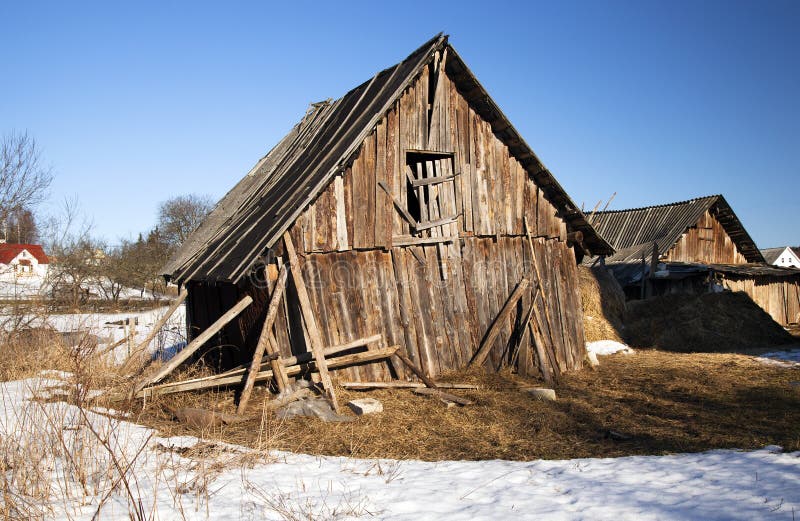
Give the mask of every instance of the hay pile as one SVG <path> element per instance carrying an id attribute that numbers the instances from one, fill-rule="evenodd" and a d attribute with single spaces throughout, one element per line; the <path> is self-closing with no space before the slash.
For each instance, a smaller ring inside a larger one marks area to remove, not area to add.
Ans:
<path id="1" fill-rule="evenodd" d="M 611 340 L 622 342 L 621 333 L 623 329 L 623 320 L 626 308 L 624 293 L 615 278 L 605 269 L 601 267 L 590 268 L 585 266 L 579 266 L 578 268 L 586 341 Z"/>
<path id="2" fill-rule="evenodd" d="M 655 347 L 666 350 L 684 352 L 732 352 L 747 348 L 768 347 L 789 344 L 795 339 L 744 293 L 723 292 L 714 294 L 692 295 L 668 295 L 642 301 L 628 302 L 628 312 L 625 317 L 625 339 L 629 345 L 641 347 Z"/>

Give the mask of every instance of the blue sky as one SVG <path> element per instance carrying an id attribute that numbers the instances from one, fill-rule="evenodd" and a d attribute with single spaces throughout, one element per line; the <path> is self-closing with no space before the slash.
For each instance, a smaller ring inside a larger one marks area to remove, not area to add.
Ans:
<path id="1" fill-rule="evenodd" d="M 49 209 L 61 198 L 78 194 L 84 211 L 94 218 L 96 233 L 112 242 L 153 226 L 159 201 L 191 191 L 219 198 L 302 116 L 309 102 L 337 96 L 401 59 L 440 30 L 450 35 L 451 42 L 520 132 L 577 203 L 588 208 L 618 192 L 610 208 L 628 208 L 723 193 L 760 247 L 800 243 L 800 160 L 800 1 L 758 2 L 401 2 L 321 3 L 297 1 L 274 6 L 266 2 L 129 2 L 0 2 L 0 49 L 3 73 L 0 82 L 0 134 L 25 130 L 36 139 L 56 175 Z"/>

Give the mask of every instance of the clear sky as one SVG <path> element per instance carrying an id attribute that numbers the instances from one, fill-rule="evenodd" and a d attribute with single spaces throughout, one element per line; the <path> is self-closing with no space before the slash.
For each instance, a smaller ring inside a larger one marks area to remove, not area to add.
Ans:
<path id="1" fill-rule="evenodd" d="M 51 200 L 78 194 L 84 211 L 93 216 L 96 233 L 112 242 L 153 227 L 158 203 L 174 195 L 195 192 L 220 198 L 304 113 L 308 103 L 338 96 L 403 57 L 441 30 L 450 35 L 451 42 L 529 144 L 575 200 L 588 208 L 618 192 L 610 209 L 663 203 L 722 192 L 760 247 L 800 243 L 800 2 L 794 1 L 466 2 L 280 2 L 128 2 L 0 2 L 0 134 L 24 130 L 36 139 L 56 175 Z"/>

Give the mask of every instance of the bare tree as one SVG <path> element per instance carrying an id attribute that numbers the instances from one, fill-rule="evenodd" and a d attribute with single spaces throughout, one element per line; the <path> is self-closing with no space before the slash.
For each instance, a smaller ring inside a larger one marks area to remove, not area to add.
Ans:
<path id="1" fill-rule="evenodd" d="M 40 203 L 47 196 L 47 189 L 52 181 L 52 175 L 50 169 L 42 165 L 39 151 L 34 140 L 26 134 L 12 134 L 4 137 L 0 143 L 0 222 L 6 222 L 11 213 L 26 208 L 30 209 Z"/>
<path id="2" fill-rule="evenodd" d="M 213 202 L 209 196 L 191 194 L 183 196 L 176 196 L 162 203 L 159 208 L 158 229 L 164 241 L 173 248 L 180 246 L 186 239 L 203 221 L 213 207 Z"/>
<path id="3" fill-rule="evenodd" d="M 52 265 L 47 274 L 52 286 L 54 297 L 67 300 L 71 306 L 76 308 L 89 297 L 90 290 L 100 273 L 100 266 L 105 256 L 105 246 L 91 235 L 93 226 L 90 220 L 81 214 L 77 198 L 63 200 L 61 215 L 52 217 L 47 224 L 47 248 L 52 258 Z"/>

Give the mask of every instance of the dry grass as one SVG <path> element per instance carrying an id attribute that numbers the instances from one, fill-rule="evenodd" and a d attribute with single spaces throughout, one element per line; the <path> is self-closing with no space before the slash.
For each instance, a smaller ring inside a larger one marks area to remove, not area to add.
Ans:
<path id="1" fill-rule="evenodd" d="M 601 267 L 589 268 L 585 266 L 579 266 L 578 271 L 586 341 L 609 340 L 623 341 L 619 333 L 623 330 L 623 320 L 626 309 L 625 295 L 622 289 L 612 275 L 605 269 Z"/>
<path id="2" fill-rule="evenodd" d="M 646 300 L 629 302 L 625 322 L 625 340 L 631 345 L 651 347 L 667 350 L 686 352 L 739 352 L 747 348 L 785 345 L 794 342 L 794 338 L 779 325 L 744 293 L 723 292 L 714 294 L 692 295 L 669 295 Z"/>
<path id="3" fill-rule="evenodd" d="M 680 354 L 641 350 L 634 355 L 605 357 L 599 369 L 566 375 L 558 390 L 558 402 L 533 402 L 517 385 L 536 382 L 519 380 L 515 375 L 474 374 L 452 375 L 451 379 L 483 385 L 483 390 L 455 392 L 477 402 L 470 407 L 447 409 L 437 400 L 414 395 L 409 390 L 380 390 L 365 392 L 339 390 L 340 401 L 371 395 L 384 403 L 384 414 L 362 417 L 351 423 L 328 424 L 316 419 L 304 418 L 280 422 L 267 412 L 262 422 L 264 390 L 259 388 L 248 411 L 249 421 L 201 433 L 221 440 L 259 448 L 259 432 L 263 433 L 266 425 L 276 435 L 269 438 L 273 448 L 317 454 L 427 460 L 478 460 L 498 458 L 516 460 L 600 457 L 699 451 L 715 448 L 757 448 L 769 444 L 781 445 L 787 450 L 800 450 L 800 389 L 789 382 L 800 379 L 798 370 L 770 367 L 738 354 Z M 162 404 L 213 408 L 233 412 L 232 391 L 162 397 Z M 139 418 L 167 435 L 199 433 L 177 423 L 160 406 L 144 409 Z M 610 431 L 631 437 L 620 441 Z"/>

